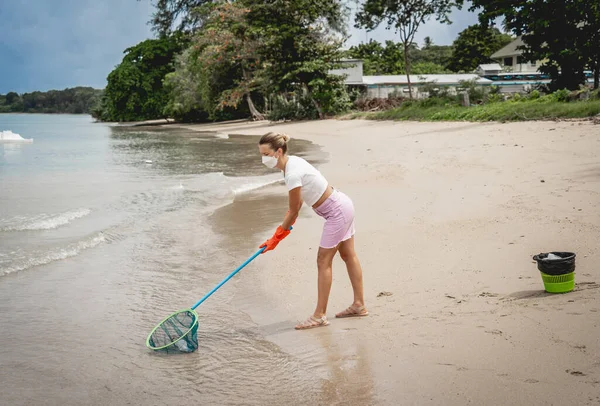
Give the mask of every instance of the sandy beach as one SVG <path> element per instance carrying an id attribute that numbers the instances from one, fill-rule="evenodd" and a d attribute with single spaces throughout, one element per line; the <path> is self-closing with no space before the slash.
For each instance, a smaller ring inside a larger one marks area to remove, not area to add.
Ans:
<path id="1" fill-rule="evenodd" d="M 291 235 L 272 252 L 260 258 L 253 271 L 239 274 L 240 281 L 260 278 L 254 301 L 240 300 L 235 304 L 251 317 L 265 337 L 296 359 L 318 366 L 314 373 L 322 373 L 322 387 L 314 390 L 322 404 L 390 405 L 395 404 L 577 405 L 600 404 L 600 279 L 598 237 L 600 233 L 600 126 L 585 122 L 469 123 L 426 123 L 331 120 L 288 124 L 242 123 L 181 126 L 189 129 L 234 134 L 260 135 L 268 131 L 282 131 L 292 136 L 290 147 L 294 153 L 294 138 L 308 140 L 322 147 L 328 161 L 318 166 L 332 185 L 350 195 L 356 207 L 356 246 L 363 268 L 369 318 L 335 320 L 334 314 L 349 305 L 353 296 L 343 262 L 337 256 L 334 262 L 334 278 L 328 312 L 330 326 L 300 332 L 293 329 L 295 323 L 306 318 L 314 309 L 316 298 L 316 253 L 323 220 L 308 207 L 304 207 Z M 239 220 L 260 228 L 261 237 L 267 238 L 286 212 L 285 186 L 275 185 L 243 198 L 212 216 L 215 223 L 248 207 L 261 215 Z M 576 252 L 576 290 L 564 295 L 546 294 L 532 255 L 552 251 Z"/>

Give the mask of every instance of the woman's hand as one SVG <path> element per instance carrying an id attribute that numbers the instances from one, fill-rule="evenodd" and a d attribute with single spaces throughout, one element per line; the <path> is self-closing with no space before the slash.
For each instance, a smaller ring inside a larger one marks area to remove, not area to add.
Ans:
<path id="1" fill-rule="evenodd" d="M 259 246 L 259 248 L 266 247 L 262 253 L 263 254 L 269 251 L 274 250 L 280 241 L 281 241 L 290 234 L 290 229 L 284 229 L 280 226 L 278 226 L 275 232 L 272 237 Z"/>

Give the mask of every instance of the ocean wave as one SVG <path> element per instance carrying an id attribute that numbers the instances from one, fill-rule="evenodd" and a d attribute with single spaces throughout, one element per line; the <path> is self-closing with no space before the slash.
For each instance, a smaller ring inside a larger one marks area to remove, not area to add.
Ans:
<path id="1" fill-rule="evenodd" d="M 261 180 L 240 185 L 234 188 L 233 192 L 235 195 L 247 193 L 264 187 L 283 182 L 283 179 L 270 179 L 272 180 L 264 179 L 266 180 Z"/>
<path id="2" fill-rule="evenodd" d="M 238 177 L 227 176 L 222 172 L 213 172 L 204 174 L 194 179 L 188 179 L 181 181 L 179 185 L 171 188 L 185 190 L 189 192 L 200 192 L 207 197 L 218 198 L 230 198 L 236 195 L 245 193 L 283 181 L 281 174 L 273 174 L 262 176 Z"/>
<path id="3" fill-rule="evenodd" d="M 19 216 L 3 222 L 4 224 L 0 224 L 0 231 L 25 231 L 48 230 L 57 228 L 68 224 L 74 220 L 84 217 L 90 214 L 92 210 L 85 208 L 80 208 L 78 209 L 58 214 L 44 214 L 30 218 Z"/>
<path id="4" fill-rule="evenodd" d="M 56 261 L 61 260 L 78 255 L 81 251 L 98 246 L 98 245 L 107 241 L 103 233 L 100 233 L 91 238 L 77 242 L 62 248 L 47 252 L 35 254 L 26 258 L 18 259 L 6 268 L 0 268 L 0 275 L 6 275 L 28 269 L 33 267 L 47 264 Z"/>
<path id="5" fill-rule="evenodd" d="M 33 142 L 33 139 L 25 139 L 18 134 L 13 132 L 9 130 L 5 131 L 0 131 L 0 142 L 25 142 L 29 143 Z"/>

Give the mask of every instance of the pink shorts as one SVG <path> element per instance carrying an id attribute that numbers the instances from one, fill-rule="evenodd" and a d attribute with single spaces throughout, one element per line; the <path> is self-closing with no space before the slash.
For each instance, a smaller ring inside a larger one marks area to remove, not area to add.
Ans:
<path id="1" fill-rule="evenodd" d="M 347 195 L 340 191 L 334 189 L 333 193 L 318 207 L 314 211 L 326 220 L 324 226 L 320 243 L 320 247 L 327 249 L 337 247 L 339 243 L 349 239 L 355 234 L 354 219 L 355 212 L 352 200 Z"/>

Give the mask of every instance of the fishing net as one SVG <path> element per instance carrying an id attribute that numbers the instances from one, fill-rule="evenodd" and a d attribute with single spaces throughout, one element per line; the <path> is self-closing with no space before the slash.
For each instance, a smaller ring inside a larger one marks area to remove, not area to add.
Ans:
<path id="1" fill-rule="evenodd" d="M 168 317 L 152 330 L 147 340 L 147 347 L 153 350 L 167 352 L 185 352 L 187 353 L 195 351 L 198 347 L 197 328 L 198 330 L 198 317 L 195 311 L 189 309 L 176 312 Z"/>

